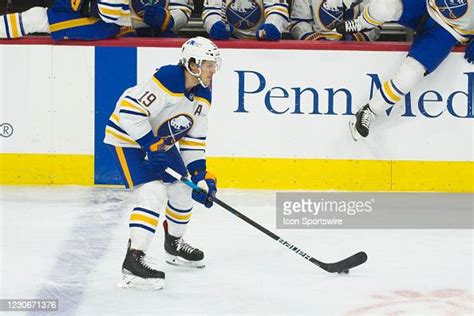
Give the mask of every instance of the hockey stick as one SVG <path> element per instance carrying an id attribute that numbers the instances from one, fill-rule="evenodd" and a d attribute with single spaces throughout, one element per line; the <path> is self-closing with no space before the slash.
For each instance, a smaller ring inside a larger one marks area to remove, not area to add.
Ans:
<path id="1" fill-rule="evenodd" d="M 226 26 L 226 29 L 229 33 L 230 29 L 229 22 L 228 22 L 226 10 L 227 10 L 227 0 L 222 0 L 221 3 L 221 8 L 220 15 L 222 22 L 224 22 Z"/>
<path id="2" fill-rule="evenodd" d="M 209 199 L 223 208 L 254 227 L 264 233 L 268 236 L 307 260 L 324 270 L 330 273 L 348 273 L 348 270 L 358 266 L 366 262 L 367 260 L 367 254 L 362 251 L 340 261 L 332 263 L 325 263 L 314 258 L 305 252 L 254 221 L 237 210 L 214 196 L 215 197 L 209 197 Z M 199 192 L 206 192 L 186 177 L 182 177 L 179 173 L 167 167 L 166 171 L 168 174 L 181 181 L 193 189 Z"/>

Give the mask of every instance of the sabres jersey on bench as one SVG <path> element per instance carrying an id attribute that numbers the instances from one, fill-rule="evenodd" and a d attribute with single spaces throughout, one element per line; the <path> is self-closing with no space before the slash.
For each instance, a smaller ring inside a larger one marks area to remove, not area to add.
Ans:
<path id="1" fill-rule="evenodd" d="M 460 42 L 467 42 L 470 38 L 474 37 L 474 0 L 451 0 L 447 1 L 443 0 L 427 0 L 427 9 L 432 19 L 433 19 L 450 33 Z"/>

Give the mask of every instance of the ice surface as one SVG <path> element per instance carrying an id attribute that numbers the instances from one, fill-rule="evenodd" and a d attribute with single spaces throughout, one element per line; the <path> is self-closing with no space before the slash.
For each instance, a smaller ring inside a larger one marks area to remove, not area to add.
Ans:
<path id="1" fill-rule="evenodd" d="M 113 188 L 67 187 L 6 187 L 0 187 L 1 271 L 0 298 L 59 298 L 60 314 L 93 315 L 192 315 L 287 315 L 291 314 L 324 315 L 470 315 L 474 313 L 473 296 L 473 230 L 467 230 L 276 230 L 275 225 L 275 192 L 224 190 L 219 193 L 220 198 L 251 218 L 320 260 L 330 262 L 341 259 L 363 249 L 369 256 L 368 262 L 345 275 L 329 274 L 297 256 L 243 221 L 217 206 L 209 210 L 196 206 L 185 239 L 206 252 L 206 269 L 192 270 L 167 265 L 164 261 L 162 230 L 158 231 L 149 251 L 166 275 L 165 289 L 158 291 L 144 291 L 118 288 L 121 264 L 124 256 L 128 237 L 128 214 L 132 207 L 127 190 Z"/>

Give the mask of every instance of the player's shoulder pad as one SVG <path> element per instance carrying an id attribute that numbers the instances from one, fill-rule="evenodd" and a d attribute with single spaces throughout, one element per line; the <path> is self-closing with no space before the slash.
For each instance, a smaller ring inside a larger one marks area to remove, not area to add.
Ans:
<path id="1" fill-rule="evenodd" d="M 169 94 L 173 96 L 182 96 L 184 92 L 185 88 L 185 81 L 184 72 L 183 68 L 178 65 L 167 65 L 159 68 L 154 74 L 153 79 L 162 90 Z"/>
<path id="2" fill-rule="evenodd" d="M 194 99 L 199 102 L 202 103 L 206 104 L 209 108 L 211 106 L 212 102 L 212 93 L 210 89 L 209 88 L 205 88 L 200 85 L 198 85 L 195 90 L 194 93 Z"/>

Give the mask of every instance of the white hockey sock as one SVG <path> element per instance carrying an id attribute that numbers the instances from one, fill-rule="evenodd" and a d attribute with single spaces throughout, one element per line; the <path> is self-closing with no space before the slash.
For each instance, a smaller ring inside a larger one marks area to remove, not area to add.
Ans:
<path id="1" fill-rule="evenodd" d="M 177 237 L 182 237 L 186 231 L 187 225 L 191 217 L 192 213 L 192 208 L 184 209 L 177 208 L 173 206 L 168 202 L 166 210 L 166 216 L 168 224 L 168 231 L 170 235 Z"/>
<path id="2" fill-rule="evenodd" d="M 158 226 L 159 220 L 159 214 L 151 210 L 140 207 L 135 207 L 132 212 L 130 216 L 129 223 L 131 243 L 131 248 L 141 250 L 146 252 L 151 241 L 155 233 Z"/>
<path id="3" fill-rule="evenodd" d="M 370 29 L 381 25 L 385 23 L 385 22 L 396 21 L 401 17 L 403 8 L 401 0 L 373 0 L 367 5 L 362 13 L 358 18 L 359 23 L 363 26 L 364 29 Z"/>
<path id="4" fill-rule="evenodd" d="M 39 7 L 35 7 L 21 13 L 26 34 L 35 33 L 50 33 L 49 27 L 49 23 L 47 13 L 47 8 Z"/>
<path id="5" fill-rule="evenodd" d="M 35 7 L 21 13 L 15 13 L 4 15 L 2 17 L 4 21 L 0 21 L 0 38 L 6 38 L 10 39 L 19 38 L 31 33 L 49 33 L 49 25 L 47 15 L 47 9 L 40 7 Z"/>
<path id="6" fill-rule="evenodd" d="M 426 71 L 425 67 L 412 57 L 408 57 L 403 64 L 402 64 L 394 78 L 384 82 L 381 88 L 369 102 L 369 107 L 376 115 L 380 115 L 387 110 L 387 107 L 392 106 L 402 99 L 402 97 L 416 87 L 423 78 Z"/>
<path id="7" fill-rule="evenodd" d="M 129 223 L 131 243 L 131 248 L 146 251 L 155 233 L 159 223 L 160 214 L 164 207 L 167 197 L 166 187 L 159 181 L 152 181 L 135 188 L 134 194 L 136 195 L 137 201 L 137 205 L 133 210 L 130 216 Z"/>

